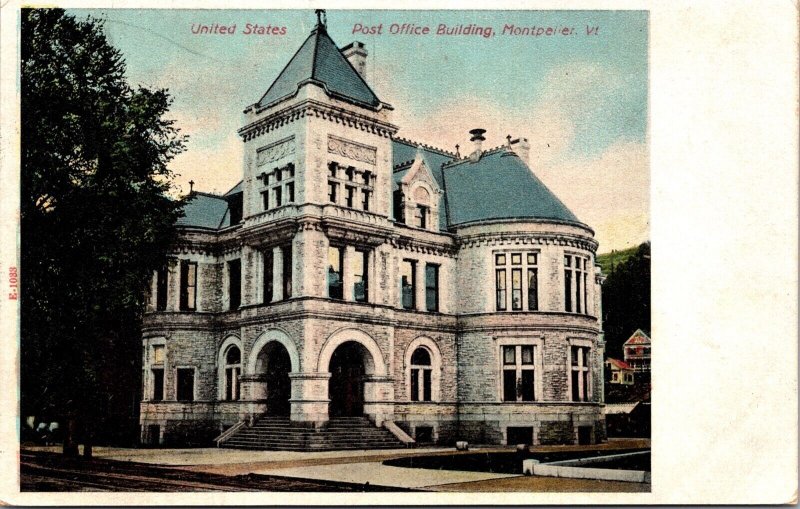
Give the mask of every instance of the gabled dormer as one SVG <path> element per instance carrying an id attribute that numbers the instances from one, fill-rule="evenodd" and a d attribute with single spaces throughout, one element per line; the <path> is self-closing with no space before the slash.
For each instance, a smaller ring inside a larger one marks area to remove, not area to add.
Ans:
<path id="1" fill-rule="evenodd" d="M 397 187 L 394 191 L 393 199 L 394 203 L 394 214 L 396 222 L 403 223 L 409 226 L 422 229 L 439 231 L 440 198 L 443 193 L 436 181 L 429 164 L 422 150 L 418 148 L 412 163 L 397 182 Z"/>

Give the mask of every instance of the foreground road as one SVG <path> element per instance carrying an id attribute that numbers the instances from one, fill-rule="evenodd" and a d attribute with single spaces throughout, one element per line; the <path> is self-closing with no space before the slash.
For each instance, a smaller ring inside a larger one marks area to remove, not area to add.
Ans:
<path id="1" fill-rule="evenodd" d="M 396 488 L 317 480 L 296 479 L 278 476 L 252 474 L 229 476 L 135 463 L 101 459 L 85 460 L 81 458 L 66 458 L 58 454 L 43 452 L 22 451 L 20 458 L 20 488 L 22 492 L 85 491 L 201 492 L 212 491 L 239 492 L 244 491 L 295 491 L 318 492 L 401 491 L 408 491 L 401 488 Z"/>

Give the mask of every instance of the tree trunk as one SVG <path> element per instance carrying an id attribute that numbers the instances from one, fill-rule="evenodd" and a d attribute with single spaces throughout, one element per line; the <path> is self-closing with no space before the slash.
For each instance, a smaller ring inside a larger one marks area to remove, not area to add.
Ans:
<path id="1" fill-rule="evenodd" d="M 75 457 L 79 455 L 78 445 L 76 440 L 77 432 L 77 420 L 73 417 L 68 417 L 65 429 L 63 452 L 64 456 Z"/>

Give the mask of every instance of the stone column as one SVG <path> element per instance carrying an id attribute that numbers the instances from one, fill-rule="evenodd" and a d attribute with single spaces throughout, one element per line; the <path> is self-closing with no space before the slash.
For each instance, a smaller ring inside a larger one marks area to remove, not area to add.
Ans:
<path id="1" fill-rule="evenodd" d="M 343 250 L 342 276 L 343 286 L 343 297 L 344 301 L 351 302 L 354 300 L 353 275 L 350 269 L 351 264 L 356 255 L 355 248 L 350 245 L 346 245 Z"/>
<path id="2" fill-rule="evenodd" d="M 283 255 L 282 250 L 279 246 L 273 248 L 273 295 L 272 302 L 276 302 L 283 299 L 283 282 L 282 277 Z"/>
<path id="3" fill-rule="evenodd" d="M 392 403 L 394 399 L 394 388 L 392 379 L 388 376 L 368 375 L 364 377 L 364 413 L 371 417 L 375 422 L 376 426 L 381 426 L 384 421 L 394 419 L 394 407 Z"/>
<path id="4" fill-rule="evenodd" d="M 313 424 L 316 428 L 323 425 L 329 421 L 329 406 L 330 402 L 328 390 L 331 373 L 289 373 L 291 382 L 290 417 L 291 421 Z"/>

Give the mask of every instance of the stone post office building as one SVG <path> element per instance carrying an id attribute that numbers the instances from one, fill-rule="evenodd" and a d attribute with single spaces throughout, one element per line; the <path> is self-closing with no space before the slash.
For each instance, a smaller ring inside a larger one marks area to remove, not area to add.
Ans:
<path id="1" fill-rule="evenodd" d="M 369 425 L 418 442 L 522 443 L 591 443 L 604 440 L 600 271 L 595 264 L 596 242 L 591 228 L 581 222 L 542 183 L 528 165 L 529 143 L 520 137 L 492 150 L 482 147 L 484 129 L 474 129 L 461 154 L 397 138 L 390 105 L 380 101 L 364 78 L 368 52 L 358 41 L 339 50 L 320 21 L 259 101 L 246 108 L 239 134 L 244 145 L 242 181 L 223 196 L 195 192 L 187 204 L 170 263 L 155 274 L 143 331 L 144 388 L 140 416 L 143 443 L 201 443 L 234 426 L 241 432 L 272 417 L 292 428 L 322 432 L 337 420 L 362 416 Z"/>

